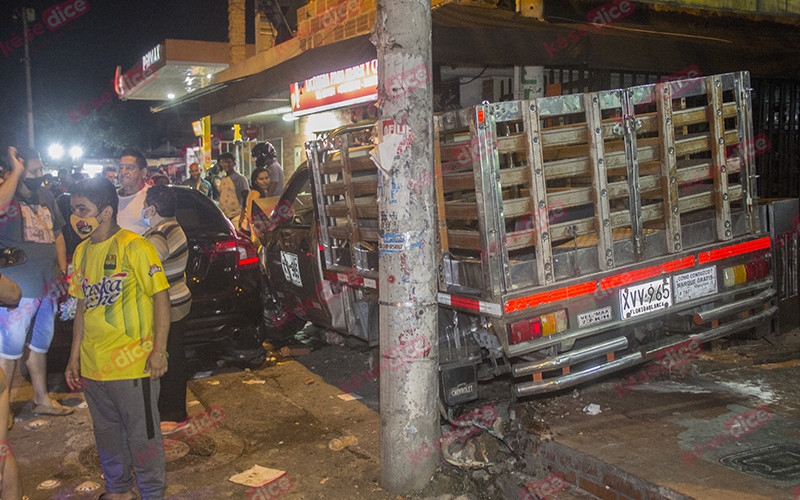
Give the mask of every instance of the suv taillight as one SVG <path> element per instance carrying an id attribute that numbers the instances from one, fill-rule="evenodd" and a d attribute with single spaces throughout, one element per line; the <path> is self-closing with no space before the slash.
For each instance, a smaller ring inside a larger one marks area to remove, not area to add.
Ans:
<path id="1" fill-rule="evenodd" d="M 259 260 L 255 248 L 252 243 L 246 240 L 229 240 L 215 243 L 214 252 L 218 254 L 229 252 L 236 252 L 238 255 L 237 267 L 247 267 L 257 265 Z"/>

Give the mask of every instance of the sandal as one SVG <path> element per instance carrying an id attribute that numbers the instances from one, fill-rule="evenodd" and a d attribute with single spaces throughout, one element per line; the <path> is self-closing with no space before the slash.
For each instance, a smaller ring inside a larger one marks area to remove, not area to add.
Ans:
<path id="1" fill-rule="evenodd" d="M 42 405 L 44 404 L 35 405 L 32 412 L 36 415 L 40 415 L 63 416 L 72 414 L 74 411 L 74 409 L 62 405 L 56 401 L 53 401 L 51 405 Z"/>

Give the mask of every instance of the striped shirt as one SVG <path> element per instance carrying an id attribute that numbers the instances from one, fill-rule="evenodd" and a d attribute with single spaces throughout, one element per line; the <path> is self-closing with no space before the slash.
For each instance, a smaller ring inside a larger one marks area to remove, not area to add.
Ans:
<path id="1" fill-rule="evenodd" d="M 161 260 L 169 286 L 169 295 L 171 304 L 170 313 L 171 322 L 176 322 L 188 315 L 191 305 L 191 293 L 186 284 L 185 271 L 188 259 L 188 248 L 186 236 L 176 219 L 172 217 L 163 219 L 157 226 L 151 228 L 143 235 L 156 249 Z"/>

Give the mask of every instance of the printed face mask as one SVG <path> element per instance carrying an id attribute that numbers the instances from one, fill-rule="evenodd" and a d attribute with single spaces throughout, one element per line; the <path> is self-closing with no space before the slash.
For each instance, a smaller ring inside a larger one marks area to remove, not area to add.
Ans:
<path id="1" fill-rule="evenodd" d="M 70 222 L 71 226 L 78 236 L 82 239 L 89 237 L 96 229 L 98 225 L 98 221 L 95 217 L 81 218 L 73 214 L 70 217 Z"/>

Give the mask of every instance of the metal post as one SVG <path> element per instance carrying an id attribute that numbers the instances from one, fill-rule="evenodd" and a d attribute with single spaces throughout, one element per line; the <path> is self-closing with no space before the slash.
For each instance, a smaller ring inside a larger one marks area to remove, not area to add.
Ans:
<path id="1" fill-rule="evenodd" d="M 27 105 L 28 144 L 30 148 L 35 148 L 32 96 L 32 89 L 30 65 L 30 59 L 28 37 L 24 35 L 27 33 L 29 20 L 35 20 L 35 10 L 23 7 L 22 12 L 23 30 L 24 50 L 24 61 L 26 83 Z"/>
<path id="2" fill-rule="evenodd" d="M 380 232 L 379 298 L 380 302 L 380 342 L 382 369 L 380 380 L 381 431 L 381 483 L 383 488 L 394 494 L 407 494 L 421 489 L 429 482 L 439 462 L 438 363 L 437 314 L 436 201 L 434 195 L 432 86 L 431 77 L 431 5 L 429 0 L 378 0 L 376 21 L 372 40 L 377 48 L 378 58 L 381 118 L 378 122 L 378 137 L 375 154 L 379 164 L 378 200 Z"/>

